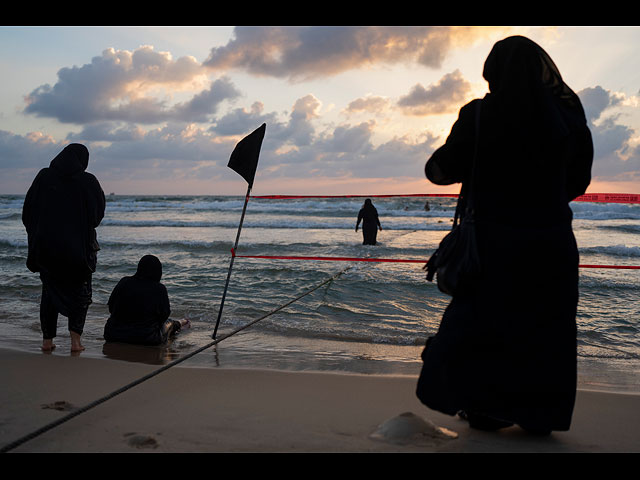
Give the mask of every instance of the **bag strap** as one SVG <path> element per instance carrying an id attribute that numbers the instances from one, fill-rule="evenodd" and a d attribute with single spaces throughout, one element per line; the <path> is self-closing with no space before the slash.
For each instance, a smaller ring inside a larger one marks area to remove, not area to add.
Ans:
<path id="1" fill-rule="evenodd" d="M 458 224 L 458 220 L 463 216 L 461 211 L 462 207 L 463 191 L 467 199 L 465 215 L 474 215 L 474 199 L 473 195 L 474 191 L 473 185 L 476 179 L 476 168 L 478 152 L 479 138 L 480 125 L 481 99 L 476 103 L 475 114 L 475 139 L 470 180 L 467 186 L 467 192 L 464 192 L 465 184 L 462 184 L 455 211 L 453 224 L 454 228 Z"/>

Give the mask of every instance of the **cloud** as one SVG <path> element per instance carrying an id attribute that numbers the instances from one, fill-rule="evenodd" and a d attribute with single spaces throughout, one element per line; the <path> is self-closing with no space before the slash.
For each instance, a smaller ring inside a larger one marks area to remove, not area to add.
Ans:
<path id="1" fill-rule="evenodd" d="M 606 90 L 600 86 L 589 88 L 585 88 L 578 93 L 588 121 L 592 123 L 598 120 L 603 112 L 607 109 L 622 104 L 624 100 L 624 96 L 622 94 L 618 94 Z"/>
<path id="2" fill-rule="evenodd" d="M 80 124 L 105 121 L 124 121 L 150 124 L 173 120 L 192 121 L 206 121 L 210 115 L 215 114 L 219 105 L 225 100 L 234 99 L 240 95 L 229 79 L 222 78 L 210 83 L 209 88 L 197 94 L 189 101 L 171 105 L 167 95 L 162 99 L 157 98 L 157 90 L 174 92 L 184 89 L 200 88 L 206 73 L 193 57 L 182 57 L 174 61 L 167 52 L 156 52 L 148 45 L 133 51 L 108 49 L 103 51 L 101 56 L 94 57 L 91 62 L 80 67 L 63 68 L 58 71 L 58 81 L 53 87 L 47 84 L 38 87 L 25 97 L 27 105 L 23 112 L 41 117 L 54 118 L 63 123 L 73 123 Z"/>
<path id="3" fill-rule="evenodd" d="M 640 173 L 640 148 L 633 144 L 634 137 L 637 133 L 633 128 L 617 123 L 621 116 L 619 109 L 629 104 L 636 108 L 635 102 L 630 101 L 622 94 L 606 90 L 600 86 L 585 88 L 577 93 L 583 105 L 593 140 L 594 148 L 594 162 L 592 170 L 592 176 L 609 179 L 616 178 L 620 179 Z M 604 115 L 608 112 L 609 116 Z"/>
<path id="4" fill-rule="evenodd" d="M 246 134 L 256 128 L 262 123 L 267 123 L 267 133 L 264 141 L 266 145 L 273 145 L 275 149 L 287 145 L 298 147 L 306 146 L 312 144 L 316 136 L 316 128 L 313 122 L 320 117 L 319 112 L 322 103 L 313 94 L 309 94 L 296 100 L 288 116 L 284 121 L 280 121 L 275 113 L 263 114 L 263 106 L 259 101 L 253 104 L 250 113 L 243 109 L 237 109 L 222 117 L 217 121 L 212 131 L 219 133 L 227 133 Z M 233 123 L 234 130 L 229 129 Z"/>
<path id="5" fill-rule="evenodd" d="M 225 168 L 230 154 L 238 140 L 265 122 L 268 133 L 263 144 L 261 165 L 277 162 L 284 146 L 290 146 L 294 150 L 315 145 L 317 135 L 314 121 L 319 118 L 320 101 L 312 95 L 307 95 L 295 101 L 289 114 L 284 120 L 278 120 L 276 113 L 265 113 L 263 105 L 256 101 L 249 110 L 236 108 L 220 118 L 210 126 L 200 126 L 196 123 L 168 122 L 161 127 L 145 130 L 136 125 L 119 122 L 103 122 L 87 125 L 78 133 L 69 134 L 66 140 L 87 144 L 91 157 L 90 167 L 94 172 L 116 178 L 139 178 L 146 179 L 150 176 L 170 178 L 201 178 L 205 170 L 210 174 L 220 175 Z M 34 155 L 33 143 L 28 138 L 0 131 L 0 166 L 15 167 L 23 159 L 37 158 L 29 163 L 30 168 L 47 166 L 49 161 L 64 146 L 59 142 L 45 154 Z M 8 163 L 7 158 L 16 158 Z"/>
<path id="6" fill-rule="evenodd" d="M 161 168 L 164 161 L 177 162 L 185 168 L 189 168 L 194 164 L 201 161 L 218 162 L 228 157 L 235 143 L 234 139 L 226 138 L 222 139 L 209 133 L 193 124 L 171 124 L 149 131 L 141 138 L 129 141 L 115 142 L 108 146 L 94 146 L 95 156 L 101 159 L 105 166 L 123 166 L 127 168 L 137 168 L 147 162 L 154 162 L 155 167 Z"/>
<path id="7" fill-rule="evenodd" d="M 314 96 L 310 94 L 297 100 L 294 105 L 290 118 L 289 126 L 283 131 L 284 138 L 290 139 L 297 145 L 308 145 L 313 141 L 314 135 L 314 128 L 311 121 L 319 116 L 318 111 L 322 103 Z"/>
<path id="8" fill-rule="evenodd" d="M 368 96 L 359 98 L 349 103 L 344 112 L 348 114 L 361 113 L 369 113 L 377 115 L 384 113 L 390 107 L 390 100 L 381 96 L 374 96 L 370 95 Z"/>
<path id="9" fill-rule="evenodd" d="M 458 69 L 453 72 L 445 75 L 436 83 L 426 88 L 419 83 L 415 85 L 407 95 L 402 97 L 398 100 L 397 105 L 407 114 L 421 116 L 455 112 L 463 105 L 471 90 L 470 82 L 466 81 Z"/>
<path id="10" fill-rule="evenodd" d="M 222 78 L 211 83 L 210 88 L 197 94 L 189 101 L 183 104 L 176 105 L 169 113 L 169 117 L 191 122 L 204 122 L 208 121 L 211 115 L 217 112 L 218 107 L 223 101 L 240 96 L 240 92 L 236 89 L 230 80 L 226 78 Z"/>
<path id="11" fill-rule="evenodd" d="M 219 135 L 228 136 L 247 134 L 253 129 L 264 123 L 270 126 L 277 123 L 276 113 L 263 114 L 264 105 L 258 101 L 253 103 L 249 111 L 244 108 L 237 108 L 230 111 L 215 121 L 209 130 Z"/>
<path id="12" fill-rule="evenodd" d="M 128 124 L 122 126 L 117 122 L 103 122 L 99 123 L 86 125 L 80 133 L 69 133 L 66 138 L 72 142 L 116 142 L 141 140 L 144 136 L 144 131 L 136 125 Z"/>
<path id="13" fill-rule="evenodd" d="M 420 177 L 428 154 L 433 148 L 434 136 L 418 143 L 400 137 L 378 146 L 374 145 L 373 139 L 377 123 L 372 120 L 351 124 L 323 126 L 320 114 L 322 105 L 320 100 L 310 93 L 294 101 L 289 112 L 282 118 L 272 112 L 265 112 L 262 102 L 254 102 L 250 108 L 234 108 L 207 125 L 183 122 L 181 118 L 198 117 L 197 101 L 216 103 L 219 97 L 213 97 L 214 87 L 200 95 L 193 97 L 192 101 L 176 105 L 175 110 L 185 115 L 176 115 L 176 122 L 166 122 L 163 126 L 146 130 L 135 124 L 122 121 L 108 120 L 87 124 L 80 132 L 69 134 L 65 140 L 88 144 L 91 157 L 89 170 L 101 179 L 135 181 L 166 178 L 179 179 L 212 179 L 224 174 L 229 156 L 237 141 L 262 123 L 267 123 L 267 135 L 262 147 L 260 175 L 264 178 L 312 178 L 315 174 L 336 179 L 342 175 L 353 178 L 408 176 Z M 16 162 L 30 160 L 23 165 L 33 168 L 46 166 L 64 144 L 53 142 L 49 149 L 43 148 L 46 139 L 35 136 L 31 138 L 0 132 L 0 158 L 8 158 L 4 151 L 11 149 L 18 153 L 11 165 L 4 161 L 2 166 L 15 166 Z M 385 104 L 369 97 L 363 102 L 351 102 L 352 111 Z M 36 149 L 36 139 L 43 145 Z"/>
<path id="14" fill-rule="evenodd" d="M 276 151 L 265 151 L 261 174 L 265 178 L 277 178 L 281 177 L 306 179 L 315 177 L 324 178 L 339 178 L 343 177 L 355 179 L 380 178 L 423 178 L 424 164 L 439 142 L 438 137 L 428 134 L 420 141 L 413 141 L 407 137 L 397 137 L 376 146 L 372 140 L 376 122 L 370 121 L 354 125 L 341 125 L 330 128 L 318 135 L 312 144 L 280 153 Z"/>
<path id="15" fill-rule="evenodd" d="M 214 70 L 243 69 L 251 74 L 284 78 L 296 81 L 337 74 L 351 69 L 369 67 L 379 63 L 392 64 L 403 62 L 415 62 L 433 68 L 440 67 L 445 57 L 454 46 L 471 43 L 481 36 L 487 36 L 489 29 L 466 27 L 355 27 L 336 26 L 326 27 L 309 27 L 235 27 L 233 38 L 224 46 L 212 48 L 203 65 Z"/>
<path id="16" fill-rule="evenodd" d="M 338 154 L 335 158 L 340 158 L 345 154 L 349 155 L 358 154 L 364 155 L 371 151 L 373 147 L 371 140 L 375 122 L 370 121 L 361 123 L 355 126 L 345 125 L 338 126 L 328 135 L 314 144 L 314 148 L 327 154 Z"/>
<path id="17" fill-rule="evenodd" d="M 45 167 L 64 146 L 63 143 L 59 143 L 51 137 L 38 132 L 32 132 L 22 136 L 6 131 L 0 131 L 0 170 L 5 169 L 32 169 Z"/>

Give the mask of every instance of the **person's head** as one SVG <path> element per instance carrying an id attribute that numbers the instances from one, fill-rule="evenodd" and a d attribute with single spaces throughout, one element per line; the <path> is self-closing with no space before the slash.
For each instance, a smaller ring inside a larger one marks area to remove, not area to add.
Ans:
<path id="1" fill-rule="evenodd" d="M 149 280 L 159 282 L 162 276 L 162 265 L 160 261 L 156 256 L 152 255 L 145 255 L 140 259 L 135 276 L 137 278 Z"/>
<path id="2" fill-rule="evenodd" d="M 86 170 L 88 166 L 89 156 L 89 152 L 86 146 L 77 143 L 73 143 L 66 146 L 51 162 L 50 167 L 54 168 L 66 175 L 72 175 Z"/>
<path id="3" fill-rule="evenodd" d="M 509 89 L 516 89 L 521 90 L 542 87 L 549 88 L 554 95 L 566 100 L 573 100 L 576 94 L 565 84 L 557 67 L 546 51 L 539 45 L 526 37 L 517 35 L 508 37 L 497 42 L 493 47 L 485 62 L 483 70 L 483 76 L 488 83 L 490 91 L 494 93 Z"/>
<path id="4" fill-rule="evenodd" d="M 367 198 L 366 200 L 365 198 L 364 205 L 362 206 L 367 207 L 372 207 L 373 205 L 371 199 Z"/>
<path id="5" fill-rule="evenodd" d="M 505 111 L 518 112 L 524 116 L 532 116 L 534 111 L 543 116 L 533 121 L 558 124 L 568 121 L 567 114 L 571 115 L 572 121 L 584 122 L 584 113 L 579 98 L 563 80 L 557 67 L 545 50 L 533 41 L 523 36 L 516 35 L 500 40 L 494 45 L 485 62 L 482 75 L 488 83 L 491 95 L 502 104 Z M 563 121 L 556 118 L 552 120 L 544 116 L 554 111 L 558 106 L 564 110 Z"/>

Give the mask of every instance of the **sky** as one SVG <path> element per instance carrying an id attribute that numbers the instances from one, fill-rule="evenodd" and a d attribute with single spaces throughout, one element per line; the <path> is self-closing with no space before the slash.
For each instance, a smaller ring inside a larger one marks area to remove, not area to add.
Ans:
<path id="1" fill-rule="evenodd" d="M 247 182 L 226 166 L 235 143 L 265 122 L 267 126 L 252 194 L 363 194 L 458 193 L 459 186 L 436 186 L 425 180 L 424 166 L 432 152 L 444 143 L 462 105 L 489 92 L 481 70 L 494 42 L 511 35 L 525 35 L 541 45 L 556 63 L 564 79 L 582 100 L 593 137 L 595 154 L 589 193 L 640 193 L 640 27 L 468 26 L 375 27 L 371 26 L 248 27 L 0 26 L 0 67 L 3 73 L 0 95 L 0 194 L 25 194 L 37 172 L 69 143 L 83 143 L 90 149 L 89 171 L 97 177 L 106 194 L 245 195 Z"/>

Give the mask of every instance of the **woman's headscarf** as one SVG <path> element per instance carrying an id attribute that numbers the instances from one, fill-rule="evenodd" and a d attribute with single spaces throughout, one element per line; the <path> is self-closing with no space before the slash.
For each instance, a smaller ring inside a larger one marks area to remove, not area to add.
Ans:
<path id="1" fill-rule="evenodd" d="M 495 44 L 484 64 L 483 76 L 489 83 L 490 95 L 510 122 L 517 122 L 514 128 L 526 127 L 551 131 L 556 135 L 564 136 L 575 126 L 586 123 L 584 111 L 578 97 L 563 80 L 558 69 L 550 57 L 538 44 L 523 36 L 510 36 Z"/>
<path id="2" fill-rule="evenodd" d="M 77 143 L 73 143 L 68 145 L 51 161 L 50 166 L 64 175 L 69 176 L 86 170 L 88 166 L 89 152 L 86 146 Z"/>
<path id="3" fill-rule="evenodd" d="M 140 259 L 135 276 L 137 278 L 150 280 L 154 281 L 159 282 L 162 276 L 162 265 L 160 261 L 156 256 L 152 255 L 145 255 Z"/>

